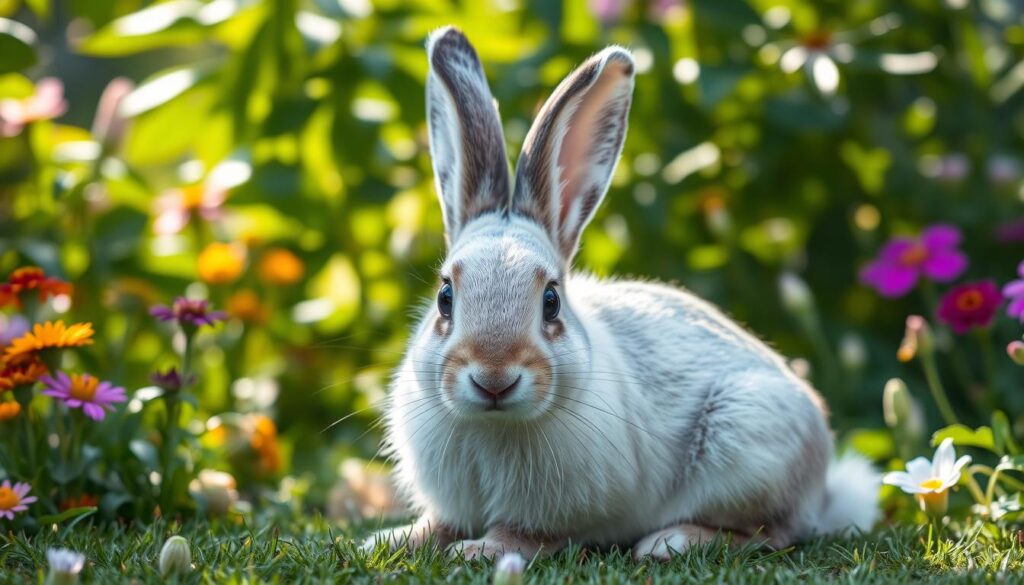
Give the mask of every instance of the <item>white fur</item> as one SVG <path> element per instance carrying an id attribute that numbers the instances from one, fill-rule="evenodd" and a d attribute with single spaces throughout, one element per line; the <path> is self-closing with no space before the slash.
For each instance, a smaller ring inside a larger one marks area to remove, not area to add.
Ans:
<path id="1" fill-rule="evenodd" d="M 779 546 L 816 534 L 869 528 L 876 519 L 878 476 L 863 459 L 847 457 L 833 463 L 826 477 L 833 448 L 823 403 L 817 393 L 789 370 L 782 358 L 711 305 L 678 288 L 650 282 L 606 280 L 565 272 L 573 253 L 559 246 L 563 225 L 548 226 L 498 207 L 455 227 L 440 275 L 454 284 L 454 306 L 450 322 L 431 310 L 423 319 L 394 378 L 388 410 L 386 443 L 399 487 L 422 517 L 419 524 L 388 534 L 392 537 L 437 533 L 440 527 L 465 539 L 459 550 L 496 551 L 512 542 L 491 536 L 497 531 L 598 545 L 643 543 L 638 549 L 662 558 L 692 540 L 690 535 L 725 529 L 750 536 L 765 527 L 764 537 Z M 474 342 L 509 360 L 499 372 L 507 380 L 523 375 L 500 411 L 485 410 L 490 402 L 470 382 L 495 364 L 472 356 L 463 366 L 452 357 Z M 560 329 L 542 319 L 541 299 L 545 281 L 553 282 L 561 298 Z M 591 173 L 590 184 L 606 180 L 609 168 L 591 169 L 586 157 L 577 157 L 576 177 Z M 517 359 L 514 349 L 525 344 L 539 352 L 540 358 Z M 622 104 L 620 91 L 604 92 Z M 570 212 L 567 221 L 587 221 Z"/>

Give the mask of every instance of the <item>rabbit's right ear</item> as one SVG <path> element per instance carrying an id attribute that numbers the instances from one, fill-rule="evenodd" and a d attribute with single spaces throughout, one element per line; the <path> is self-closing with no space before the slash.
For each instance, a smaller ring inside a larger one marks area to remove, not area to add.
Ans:
<path id="1" fill-rule="evenodd" d="M 461 228 L 473 218 L 491 211 L 506 211 L 509 205 L 511 184 L 501 123 L 476 52 L 461 31 L 453 27 L 445 27 L 434 32 L 428 37 L 427 48 L 430 69 L 427 80 L 427 109 L 430 144 L 436 188 L 441 201 L 448 243 L 455 241 Z"/>

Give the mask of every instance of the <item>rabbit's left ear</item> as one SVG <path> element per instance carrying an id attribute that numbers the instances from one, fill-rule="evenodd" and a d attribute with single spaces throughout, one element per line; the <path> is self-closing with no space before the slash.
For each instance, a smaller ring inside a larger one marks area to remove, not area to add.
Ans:
<path id="1" fill-rule="evenodd" d="M 535 220 L 548 231 L 567 264 L 575 254 L 581 232 L 593 215 L 607 191 L 611 176 L 622 150 L 634 83 L 635 66 L 632 56 L 626 49 L 612 46 L 593 56 L 563 80 L 543 107 L 525 140 L 517 168 L 512 201 L 512 211 Z"/>

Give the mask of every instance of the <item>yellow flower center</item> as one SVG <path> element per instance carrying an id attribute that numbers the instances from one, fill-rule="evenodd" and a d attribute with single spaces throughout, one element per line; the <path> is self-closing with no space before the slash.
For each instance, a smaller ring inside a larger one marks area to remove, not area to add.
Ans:
<path id="1" fill-rule="evenodd" d="M 95 396 L 99 381 L 95 378 L 86 374 L 74 374 L 71 378 L 71 384 L 70 393 L 71 397 L 84 402 L 90 402 Z"/>
<path id="2" fill-rule="evenodd" d="M 900 263 L 908 266 L 921 264 L 928 257 L 928 249 L 922 244 L 918 243 L 913 245 L 902 253 L 899 259 Z"/>
<path id="3" fill-rule="evenodd" d="M 974 290 L 967 290 L 956 297 L 956 305 L 959 310 L 967 312 L 979 309 L 984 303 L 984 299 L 980 291 Z"/>
<path id="4" fill-rule="evenodd" d="M 200 185 L 195 185 L 186 187 L 181 190 L 182 194 L 183 206 L 188 210 L 193 210 L 198 209 L 202 206 L 204 199 L 204 188 Z"/>
<path id="5" fill-rule="evenodd" d="M 8 487 L 0 487 L 0 510 L 10 510 L 19 504 L 20 500 L 19 496 L 15 493 L 13 489 Z"/>
<path id="6" fill-rule="evenodd" d="M 931 478 L 924 481 L 919 484 L 921 488 L 932 490 L 937 490 L 941 488 L 943 484 L 942 480 L 938 478 Z"/>

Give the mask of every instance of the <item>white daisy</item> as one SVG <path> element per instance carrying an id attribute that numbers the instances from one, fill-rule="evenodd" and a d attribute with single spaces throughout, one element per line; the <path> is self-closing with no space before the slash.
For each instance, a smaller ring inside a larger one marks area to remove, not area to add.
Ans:
<path id="1" fill-rule="evenodd" d="M 898 487 L 907 493 L 916 495 L 924 511 L 937 515 L 944 515 L 948 502 L 948 490 L 959 482 L 962 469 L 972 460 L 968 454 L 957 459 L 952 439 L 947 437 L 939 446 L 932 461 L 924 457 L 919 457 L 907 463 L 905 471 L 890 472 L 884 476 L 883 483 Z"/>

